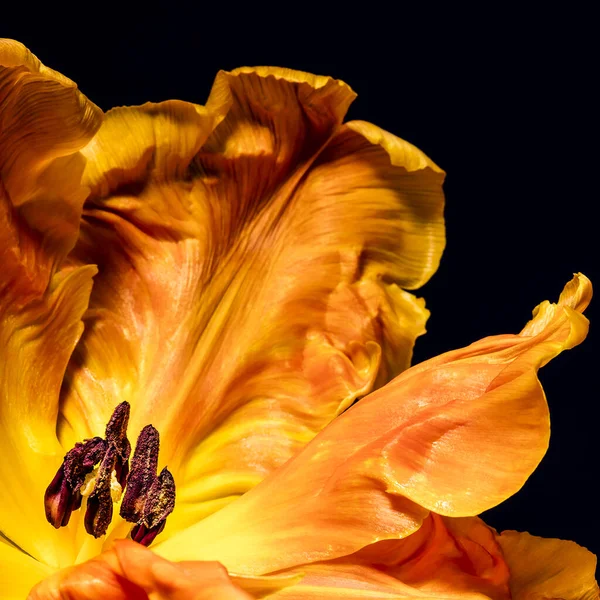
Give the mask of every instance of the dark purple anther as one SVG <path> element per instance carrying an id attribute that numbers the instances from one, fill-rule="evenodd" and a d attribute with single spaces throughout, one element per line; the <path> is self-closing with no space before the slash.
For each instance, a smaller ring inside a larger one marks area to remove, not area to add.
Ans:
<path id="1" fill-rule="evenodd" d="M 116 458 L 114 468 L 116 472 L 116 478 L 122 488 L 124 488 L 129 469 L 129 458 L 131 451 L 131 445 L 126 435 L 130 412 L 130 406 L 127 402 L 123 402 L 116 407 L 106 428 L 105 437 L 107 443 L 116 450 Z"/>
<path id="2" fill-rule="evenodd" d="M 145 546 L 149 546 L 154 540 L 159 533 L 161 533 L 164 528 L 166 523 L 166 518 L 158 526 L 149 529 L 144 524 L 136 525 L 133 528 L 131 532 L 131 539 Z"/>
<path id="3" fill-rule="evenodd" d="M 147 495 L 157 477 L 156 473 L 158 464 L 159 443 L 159 432 L 151 425 L 147 425 L 140 432 L 131 464 L 131 469 L 120 511 L 120 515 L 129 522 L 137 523 L 143 518 L 145 501 Z"/>
<path id="4" fill-rule="evenodd" d="M 73 510 L 80 508 L 82 499 L 80 489 L 87 475 L 102 458 L 107 446 L 102 438 L 96 437 L 75 445 L 65 456 L 63 462 L 45 493 L 44 500 L 47 520 L 56 528 L 67 525 Z"/>
<path id="5" fill-rule="evenodd" d="M 113 502 L 111 492 L 111 485 L 112 475 L 117 459 L 117 453 L 114 447 L 110 445 L 101 463 L 97 473 L 94 488 L 88 498 L 84 522 L 86 531 L 96 538 L 100 537 L 105 534 L 108 527 L 112 519 L 113 511 Z"/>
<path id="6" fill-rule="evenodd" d="M 119 514 L 126 520 L 136 524 L 131 533 L 132 539 L 147 547 L 164 528 L 167 516 L 173 511 L 175 503 L 175 485 L 173 477 L 169 470 L 165 467 L 157 477 L 156 473 L 159 449 L 159 433 L 153 426 L 149 425 L 143 429 L 138 438 L 125 493 Z"/>
<path id="7" fill-rule="evenodd" d="M 106 429 L 106 439 L 95 437 L 78 444 L 65 455 L 63 462 L 46 491 L 44 499 L 47 520 L 57 529 L 68 524 L 72 511 L 80 508 L 82 501 L 81 490 L 87 475 L 91 473 L 97 464 L 101 463 L 93 490 L 90 496 L 93 500 L 86 511 L 86 530 L 90 522 L 91 533 L 97 537 L 105 532 L 112 515 L 112 499 L 110 495 L 110 486 L 113 469 L 119 482 L 123 487 L 128 471 L 128 460 L 130 452 L 130 444 L 125 435 L 129 418 L 130 406 L 126 401 L 116 407 Z M 104 491 L 108 482 L 108 497 Z M 110 504 L 110 509 L 107 504 L 107 497 Z M 108 522 L 105 521 L 109 512 Z"/>

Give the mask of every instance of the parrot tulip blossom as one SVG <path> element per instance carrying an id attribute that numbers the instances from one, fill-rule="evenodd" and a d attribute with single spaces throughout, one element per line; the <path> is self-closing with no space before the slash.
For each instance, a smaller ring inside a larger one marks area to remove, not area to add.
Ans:
<path id="1" fill-rule="evenodd" d="M 436 270 L 444 244 L 442 171 L 416 148 L 371 124 L 342 121 L 354 94 L 342 81 L 268 66 L 219 73 L 205 106 L 176 101 L 102 111 L 81 94 L 73 82 L 45 66 L 19 43 L 0 39 L 0 478 L 0 597 L 41 599 L 416 598 L 598 598 L 591 554 L 574 544 L 509 532 L 498 535 L 475 516 L 517 492 L 542 458 L 549 439 L 547 405 L 536 374 L 538 368 L 585 338 L 588 323 L 582 313 L 591 297 L 590 281 L 578 274 L 565 288 L 557 305 L 543 302 L 521 334 L 492 337 L 408 369 L 415 339 L 423 333 L 428 314 L 423 303 L 405 290 L 419 288 Z"/>

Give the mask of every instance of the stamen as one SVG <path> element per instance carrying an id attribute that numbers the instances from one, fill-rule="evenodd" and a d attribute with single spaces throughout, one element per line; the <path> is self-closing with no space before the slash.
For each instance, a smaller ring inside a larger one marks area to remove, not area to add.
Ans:
<path id="1" fill-rule="evenodd" d="M 147 425 L 141 431 L 137 441 L 135 451 L 131 463 L 131 471 L 128 478 L 127 486 L 119 514 L 128 521 L 136 523 L 142 519 L 146 497 L 156 477 L 156 472 L 158 464 L 159 442 L 159 432 L 151 425 Z"/>
<path id="2" fill-rule="evenodd" d="M 147 547 L 164 528 L 167 516 L 173 511 L 175 503 L 175 485 L 173 477 L 169 470 L 165 467 L 157 477 L 156 473 L 158 461 L 159 445 L 159 433 L 151 424 L 143 428 L 138 438 L 125 493 L 119 514 L 126 520 L 136 524 L 131 533 L 131 538 Z"/>
<path id="3" fill-rule="evenodd" d="M 127 437 L 127 429 L 130 413 L 130 406 L 126 401 L 116 407 L 106 428 L 105 435 L 106 442 L 116 450 L 117 457 L 115 465 L 116 476 L 119 483 L 123 488 L 127 478 L 129 467 L 128 461 L 131 451 L 131 445 Z"/>
<path id="4" fill-rule="evenodd" d="M 63 462 L 46 491 L 44 497 L 46 516 L 47 520 L 57 529 L 68 524 L 72 511 L 80 508 L 82 499 L 80 489 L 84 482 L 87 475 L 102 458 L 106 450 L 106 443 L 102 438 L 96 437 L 77 444 L 65 456 Z"/>
<path id="5" fill-rule="evenodd" d="M 98 471 L 94 488 L 87 501 L 87 507 L 84 522 L 86 531 L 96 538 L 100 537 L 105 534 L 108 527 L 112 519 L 113 511 L 113 504 L 111 492 L 111 480 L 117 458 L 117 450 L 112 446 L 110 446 L 103 459 Z"/>
<path id="6" fill-rule="evenodd" d="M 151 424 L 144 427 L 138 438 L 130 472 L 129 465 L 131 446 L 126 435 L 130 412 L 130 405 L 123 401 L 115 409 L 107 425 L 104 438 L 96 437 L 77 444 L 65 455 L 63 463 L 44 494 L 47 520 L 57 529 L 68 524 L 72 511 L 81 507 L 83 497 L 87 497 L 84 523 L 87 532 L 97 538 L 105 535 L 113 515 L 113 503 L 118 502 L 125 488 L 125 492 L 119 514 L 126 520 L 135 524 L 131 533 L 132 539 L 144 545 L 149 545 L 164 528 L 168 516 L 175 508 L 175 483 L 172 475 L 166 466 L 157 477 L 158 458 L 160 441 L 158 432 Z"/>
<path id="7" fill-rule="evenodd" d="M 91 493 L 86 514 L 86 530 L 90 526 L 89 532 L 97 537 L 105 532 L 112 515 L 111 482 L 113 471 L 121 488 L 125 483 L 128 471 L 128 460 L 131 448 L 126 436 L 126 431 L 129 418 L 130 408 L 128 402 L 123 402 L 116 407 L 106 428 L 106 439 L 95 437 L 76 444 L 65 456 L 62 464 L 45 492 L 44 500 L 47 520 L 56 528 L 67 525 L 70 519 L 71 513 L 81 507 L 82 499 L 81 487 L 86 483 L 86 478 L 94 469 L 95 465 L 101 463 L 96 475 L 94 488 Z M 108 498 L 103 488 L 108 485 Z M 110 505 L 110 511 L 106 505 L 107 498 Z M 95 506 L 99 502 L 103 506 Z M 108 522 L 104 523 L 108 514 Z"/>

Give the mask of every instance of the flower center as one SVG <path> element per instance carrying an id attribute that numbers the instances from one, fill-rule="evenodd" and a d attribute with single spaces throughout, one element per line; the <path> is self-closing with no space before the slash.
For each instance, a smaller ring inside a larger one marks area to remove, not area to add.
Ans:
<path id="1" fill-rule="evenodd" d="M 175 483 L 172 475 L 166 466 L 157 477 L 159 446 L 159 433 L 151 424 L 144 427 L 138 438 L 130 472 L 129 461 L 131 446 L 126 435 L 130 412 L 130 406 L 126 401 L 116 407 L 106 427 L 105 438 L 95 437 L 76 444 L 65 456 L 63 462 L 46 491 L 44 500 L 47 520 L 56 528 L 67 525 L 73 511 L 81 508 L 83 497 L 87 498 L 84 522 L 87 532 L 97 538 L 105 534 L 112 519 L 114 503 L 118 503 L 125 488 L 125 492 L 120 509 L 120 517 L 135 524 L 131 532 L 132 539 L 144 545 L 148 546 L 164 528 L 167 516 L 173 511 L 175 502 Z"/>

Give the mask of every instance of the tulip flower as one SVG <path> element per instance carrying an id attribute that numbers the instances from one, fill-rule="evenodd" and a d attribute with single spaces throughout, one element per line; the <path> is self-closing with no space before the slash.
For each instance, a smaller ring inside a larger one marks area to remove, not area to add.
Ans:
<path id="1" fill-rule="evenodd" d="M 405 290 L 419 288 L 436 270 L 444 244 L 442 171 L 416 148 L 367 122 L 342 122 L 354 92 L 340 81 L 284 69 L 263 67 L 219 73 L 205 106 L 173 101 L 101 112 L 65 77 L 44 66 L 19 43 L 0 40 L 0 443 L 2 447 L 0 502 L 0 594 L 6 598 L 232 598 L 598 598 L 593 556 L 575 544 L 509 532 L 498 535 L 475 516 L 517 492 L 542 458 L 549 438 L 547 407 L 536 369 L 585 338 L 591 285 L 580 273 L 566 286 L 557 305 L 543 302 L 521 334 L 489 338 L 408 369 L 415 338 L 423 333 L 427 314 L 423 303 Z"/>
<path id="2" fill-rule="evenodd" d="M 0 587 L 22 598 L 36 581 L 54 571 L 89 559 L 119 539 L 130 537 L 146 545 L 168 537 L 230 504 L 283 464 L 356 399 L 381 385 L 408 367 L 415 338 L 423 332 L 428 313 L 423 302 L 404 290 L 420 287 L 436 270 L 444 244 L 442 171 L 416 148 L 367 122 L 341 123 L 354 94 L 344 82 L 285 69 L 257 68 L 218 74 L 206 106 L 176 101 L 113 110 L 104 115 L 70 80 L 46 67 L 19 43 L 0 42 L 0 260 L 0 437 L 2 448 L 0 501 L 1 561 L 13 567 L 4 569 Z"/>
<path id="3" fill-rule="evenodd" d="M 493 336 L 412 367 L 335 419 L 286 464 L 230 505 L 152 547 L 155 552 L 128 541 L 119 541 L 100 557 L 53 575 L 33 590 L 31 599 L 74 598 L 246 598 L 317 599 L 408 598 L 450 600 L 527 600 L 535 598 L 560 598 L 564 600 L 598 600 L 600 594 L 594 577 L 596 558 L 575 543 L 510 531 L 499 534 L 474 515 L 503 501 L 519 489 L 545 454 L 549 437 L 548 407 L 536 371 L 564 350 L 579 344 L 587 334 L 588 322 L 582 314 L 591 297 L 591 284 L 579 273 L 565 287 L 556 305 L 545 301 L 534 310 L 534 317 L 519 334 Z M 204 596 L 203 579 L 210 591 L 218 581 L 220 591 Z"/>

